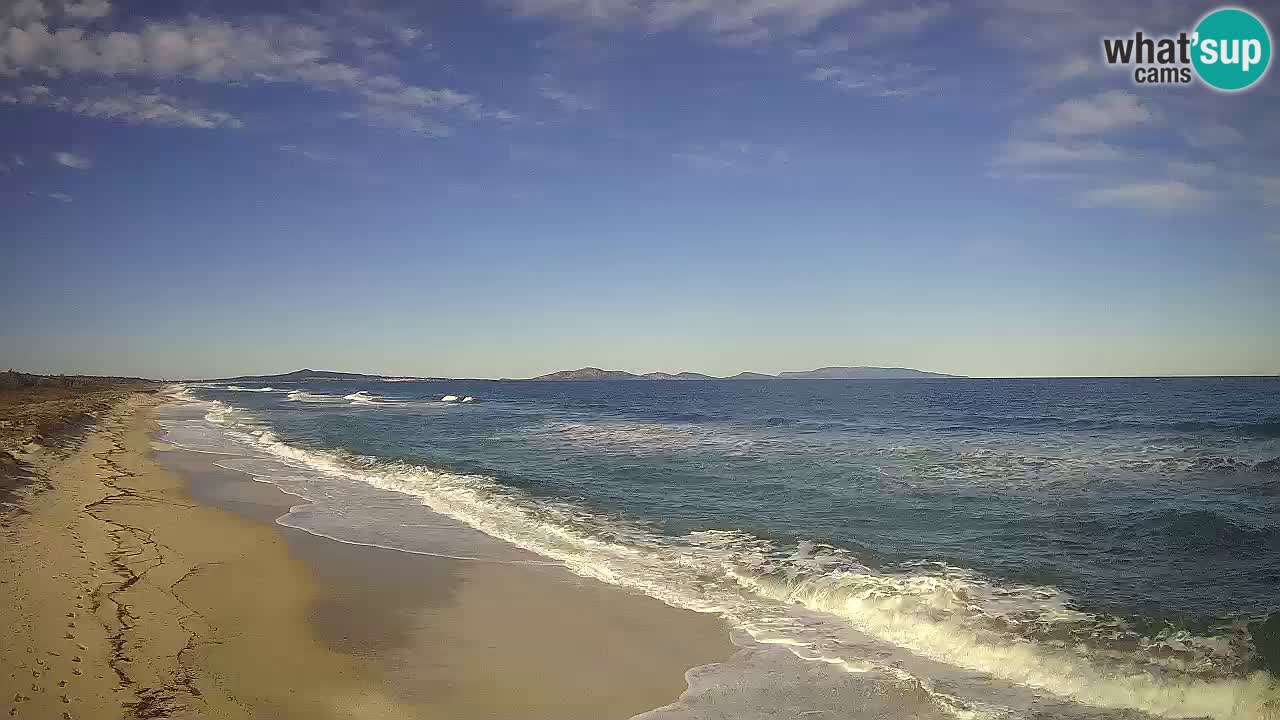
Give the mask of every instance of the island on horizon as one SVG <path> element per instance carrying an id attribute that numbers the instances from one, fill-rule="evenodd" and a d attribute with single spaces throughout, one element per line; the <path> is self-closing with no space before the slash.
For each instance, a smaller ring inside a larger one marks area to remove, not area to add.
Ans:
<path id="1" fill-rule="evenodd" d="M 833 380 L 963 378 L 968 376 L 948 374 L 896 367 L 852 366 L 830 366 L 806 371 L 785 371 L 774 375 L 752 372 L 743 372 L 733 376 L 721 377 L 691 372 L 668 373 L 660 372 L 637 374 L 619 370 L 607 370 L 591 367 L 553 372 L 529 379 L 536 381 L 593 380 L 701 380 L 783 380 L 812 379 Z"/>
<path id="2" fill-rule="evenodd" d="M 968 376 L 941 373 L 896 367 L 854 366 L 830 366 L 806 371 L 784 371 L 775 375 L 746 371 L 730 376 L 717 376 L 687 371 L 673 373 L 655 372 L 640 374 L 619 370 L 608 370 L 595 367 L 558 371 L 530 378 L 502 378 L 501 381 L 600 381 L 605 380 L 655 381 L 794 380 L 855 380 L 968 378 Z M 465 378 L 425 377 L 370 374 L 305 369 L 284 373 L 240 376 L 208 379 L 199 382 L 262 382 L 351 381 L 406 382 L 456 380 Z"/>

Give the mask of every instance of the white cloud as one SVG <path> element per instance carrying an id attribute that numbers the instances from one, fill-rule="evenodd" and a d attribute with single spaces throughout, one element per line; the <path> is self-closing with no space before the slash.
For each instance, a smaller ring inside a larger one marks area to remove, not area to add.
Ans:
<path id="1" fill-rule="evenodd" d="M 22 88 L 17 96 L 9 96 L 9 102 L 45 108 L 87 116 L 136 124 L 209 129 L 222 127 L 231 128 L 243 128 L 243 122 L 230 113 L 205 109 L 193 106 L 186 106 L 176 98 L 159 93 L 124 93 L 119 95 L 90 97 L 77 99 L 53 94 L 46 86 L 35 85 Z"/>
<path id="2" fill-rule="evenodd" d="M 570 112 L 594 111 L 600 109 L 600 104 L 597 100 L 566 90 L 551 74 L 544 74 L 539 85 L 538 92 L 544 98 L 554 103 L 564 110 Z"/>
<path id="3" fill-rule="evenodd" d="M 373 127 L 397 130 L 432 138 L 448 137 L 454 134 L 453 128 L 427 116 L 415 109 L 408 109 L 391 105 L 368 104 L 356 110 L 344 113 L 341 117 L 357 120 Z"/>
<path id="4" fill-rule="evenodd" d="M 111 76 L 134 75 L 158 78 L 188 77 L 209 82 L 242 80 L 291 81 L 330 87 L 358 79 L 362 74 L 347 66 L 329 60 L 329 35 L 310 26 L 289 24 L 277 19 L 264 19 L 251 26 L 234 26 L 227 22 L 203 18 L 192 18 L 183 23 L 146 23 L 136 32 L 87 31 L 76 27 L 53 28 L 37 22 L 12 28 L 0 38 L 0 65 L 7 65 L 13 70 L 50 74 L 81 73 Z"/>
<path id="5" fill-rule="evenodd" d="M 339 157 L 329 152 L 302 147 L 291 144 L 278 146 L 279 151 L 318 163 L 323 164 L 337 164 L 343 161 Z"/>
<path id="6" fill-rule="evenodd" d="M 1127 128 L 1153 123 L 1157 116 L 1132 93 L 1116 90 L 1101 93 L 1089 98 L 1078 98 L 1066 101 L 1057 106 L 1040 120 L 1039 125 L 1049 131 L 1063 135 L 1093 134 L 1110 130 Z"/>
<path id="7" fill-rule="evenodd" d="M 1073 81 L 1099 74 L 1103 67 L 1100 62 L 1085 55 L 1076 54 L 1057 60 L 1050 61 L 1035 67 L 1030 71 L 1034 86 L 1043 88 Z"/>
<path id="8" fill-rule="evenodd" d="M 808 34 L 826 21 L 845 14 L 861 5 L 862 0 L 508 0 L 507 4 L 518 14 L 532 16 L 551 16 L 578 23 L 611 27 L 634 25 L 653 31 L 692 29 L 708 34 L 726 43 L 737 45 L 757 43 L 773 38 Z"/>
<path id="9" fill-rule="evenodd" d="M 363 107 L 353 114 L 378 125 L 443 127 L 438 120 L 426 117 L 408 118 L 412 114 L 422 115 L 432 112 L 461 112 L 469 118 L 510 122 L 515 115 L 505 110 L 484 108 L 474 97 L 453 89 L 417 87 L 391 75 L 374 73 L 334 58 L 335 32 L 343 32 L 289 21 L 276 17 L 264 17 L 238 24 L 207 18 L 193 17 L 181 22 L 146 22 L 132 31 L 87 30 L 80 27 L 57 27 L 36 20 L 4 29 L 0 21 L 0 73 L 60 76 L 71 74 L 164 79 L 190 79 L 212 83 L 295 83 L 323 91 L 346 91 L 356 96 Z M 46 105 L 54 109 L 155 124 L 237 127 L 242 122 L 228 114 L 183 110 L 164 96 L 135 95 L 132 101 L 101 104 L 78 110 L 75 104 Z M 398 25 L 385 30 L 400 43 L 415 43 L 421 31 Z M 76 4 L 81 15 L 98 6 L 90 0 Z"/>
<path id="10" fill-rule="evenodd" d="M 31 191 L 27 191 L 27 195 L 31 197 L 49 199 L 64 203 L 69 203 L 73 201 L 73 196 L 60 192 L 44 193 Z"/>
<path id="11" fill-rule="evenodd" d="M 180 126 L 205 129 L 224 127 L 231 128 L 243 128 L 243 121 L 229 113 L 181 106 L 176 98 L 157 93 L 144 94 L 129 94 L 81 100 L 73 106 L 73 111 L 86 116 L 114 119 L 134 124 L 145 124 L 165 126 Z"/>
<path id="12" fill-rule="evenodd" d="M 921 94 L 929 88 L 923 78 L 927 70 L 907 63 L 892 64 L 880 62 L 867 61 L 856 67 L 845 65 L 825 65 L 814 68 L 808 75 L 809 80 L 829 84 L 841 90 L 877 97 L 909 97 Z"/>
<path id="13" fill-rule="evenodd" d="M 1124 152 L 1119 148 L 1108 143 L 1052 140 L 1011 140 L 1003 146 L 995 161 L 995 165 L 1008 166 L 1093 162 L 1115 160 L 1124 157 Z"/>
<path id="14" fill-rule="evenodd" d="M 399 43 L 406 46 L 414 44 L 423 35 L 422 31 L 416 28 L 408 27 L 399 27 L 392 29 L 393 34 Z"/>
<path id="15" fill-rule="evenodd" d="M 1211 197 L 1210 193 L 1178 180 L 1149 182 L 1136 182 L 1091 190 L 1080 193 L 1076 196 L 1077 204 L 1083 207 L 1108 207 L 1161 210 L 1175 210 L 1195 208 L 1205 205 Z"/>
<path id="16" fill-rule="evenodd" d="M 62 151 L 52 153 L 53 161 L 59 165 L 79 170 L 84 170 L 88 169 L 92 166 L 92 162 L 86 157 L 69 152 Z"/>
<path id="17" fill-rule="evenodd" d="M 1214 123 L 1205 125 L 1183 127 L 1180 133 L 1189 145 L 1199 148 L 1212 148 L 1243 143 L 1246 137 L 1240 131 L 1233 127 L 1225 124 Z"/>
<path id="18" fill-rule="evenodd" d="M 937 21 L 949 13 L 951 7 L 945 2 L 935 2 L 930 4 L 914 5 L 901 9 L 881 11 L 868 16 L 866 20 L 869 31 L 877 36 L 912 34 Z"/>
<path id="19" fill-rule="evenodd" d="M 72 18 L 84 20 L 92 20 L 104 17 L 112 11 L 110 0 L 79 0 L 79 2 L 65 2 L 63 9 L 66 15 Z"/>

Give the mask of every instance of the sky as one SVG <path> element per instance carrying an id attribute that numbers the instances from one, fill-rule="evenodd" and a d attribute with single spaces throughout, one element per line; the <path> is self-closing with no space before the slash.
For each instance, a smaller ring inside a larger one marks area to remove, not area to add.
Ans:
<path id="1" fill-rule="evenodd" d="M 1215 3 L 1028 0 L 476 0 L 468 2 L 0 0 L 0 366 L 43 372 L 209 377 L 310 368 L 455 377 L 521 377 L 587 365 L 636 371 L 773 372 L 831 365 L 901 366 L 977 376 L 1280 374 L 1280 77 L 1274 71 L 1247 92 L 1134 84 L 1131 71 L 1102 63 L 1102 37 L 1189 30 Z M 1280 27 L 1280 3 L 1245 3 L 1274 29 Z"/>

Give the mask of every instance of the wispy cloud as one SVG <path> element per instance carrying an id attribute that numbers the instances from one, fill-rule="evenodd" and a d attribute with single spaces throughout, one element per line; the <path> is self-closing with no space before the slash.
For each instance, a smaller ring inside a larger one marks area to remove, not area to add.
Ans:
<path id="1" fill-rule="evenodd" d="M 507 4 L 519 15 L 555 17 L 575 23 L 613 28 L 635 26 L 651 32 L 688 29 L 703 33 L 719 41 L 733 45 L 757 44 L 780 38 L 806 35 L 825 22 L 848 13 L 863 4 L 863 0 L 773 0 L 746 2 L 739 0 L 508 0 Z"/>
<path id="2" fill-rule="evenodd" d="M 935 2 L 933 3 L 912 5 L 900 9 L 886 10 L 870 14 L 866 19 L 867 28 L 873 36 L 885 36 L 917 33 L 925 27 L 938 21 L 950 12 L 950 5 L 945 2 Z"/>
<path id="3" fill-rule="evenodd" d="M 790 163 L 790 153 L 782 148 L 741 141 L 725 141 L 714 145 L 696 145 L 682 152 L 673 153 L 673 158 L 695 170 L 704 172 L 753 170 L 765 167 Z"/>
<path id="4" fill-rule="evenodd" d="M 43 192 L 27 191 L 27 195 L 34 198 L 53 200 L 62 203 L 71 203 L 74 199 L 72 195 L 60 192 L 55 192 L 47 193 Z"/>
<path id="5" fill-rule="evenodd" d="M 92 21 L 105 16 L 112 11 L 110 0 L 11 0 L 0 5 L 0 21 L 6 20 L 19 23 L 24 23 L 54 18 L 61 18 L 73 23 Z"/>
<path id="6" fill-rule="evenodd" d="M 1019 166 L 1049 164 L 1080 163 L 1116 160 L 1125 156 L 1124 152 L 1116 145 L 1100 142 L 1065 141 L 1055 139 L 1051 140 L 1011 140 L 1002 147 L 994 163 L 1001 166 Z"/>
<path id="7" fill-rule="evenodd" d="M 551 74 L 544 74 L 538 85 L 538 91 L 541 96 L 568 112 L 578 112 L 599 110 L 601 104 L 597 99 L 578 93 L 570 91 L 563 87 L 559 81 Z"/>
<path id="8" fill-rule="evenodd" d="M 471 120 L 510 121 L 515 115 L 509 111 L 484 107 L 475 97 L 451 88 L 423 88 L 395 76 L 337 59 L 339 47 L 355 48 L 350 31 L 268 15 L 236 22 L 195 16 L 179 22 L 148 21 L 117 31 L 74 25 L 87 17 L 89 2 L 77 17 L 69 9 L 54 17 L 45 11 L 27 24 L 0 21 L 0 75 L 97 76 L 121 79 L 190 79 L 205 83 L 292 83 L 327 92 L 339 91 L 353 94 L 361 108 L 349 114 L 376 125 L 415 126 L 442 126 L 441 120 L 421 116 L 456 112 Z M 133 93 L 110 100 L 86 104 L 71 102 L 45 104 L 52 109 L 143 123 L 185 125 L 196 127 L 236 127 L 240 121 L 229 113 L 182 109 L 168 96 Z M 390 42 L 406 45 L 417 41 L 420 32 L 412 28 L 387 26 L 381 29 Z M 372 51 L 365 58 L 374 66 Z"/>
<path id="9" fill-rule="evenodd" d="M 1098 75 L 1103 68 L 1100 62 L 1095 58 L 1080 54 L 1073 54 L 1059 60 L 1047 62 L 1034 68 L 1031 72 L 1034 87 L 1042 89 Z"/>
<path id="10" fill-rule="evenodd" d="M 1156 119 L 1155 113 L 1133 94 L 1125 91 L 1114 90 L 1100 93 L 1095 96 L 1071 99 L 1061 103 L 1040 119 L 1039 125 L 1050 132 L 1062 135 L 1076 135 L 1097 133 L 1111 130 L 1129 128 L 1153 123 Z"/>
<path id="11" fill-rule="evenodd" d="M 342 158 L 335 154 L 327 151 L 303 147 L 292 144 L 286 144 L 278 147 L 280 152 L 293 156 L 305 159 L 309 161 L 321 164 L 337 164 L 343 162 Z"/>
<path id="12" fill-rule="evenodd" d="M 452 136 L 455 132 L 452 127 L 426 115 L 418 110 L 411 108 L 398 107 L 393 105 L 368 104 L 353 111 L 343 113 L 342 118 L 356 120 L 370 126 L 395 130 L 431 138 L 443 138 Z"/>
<path id="13" fill-rule="evenodd" d="M 205 109 L 195 106 L 187 106 L 176 98 L 156 92 L 148 93 L 127 92 L 122 94 L 80 98 L 71 98 L 55 94 L 45 85 L 32 85 L 21 88 L 16 95 L 0 96 L 0 103 L 19 104 L 40 107 L 92 117 L 115 120 L 135 124 L 212 129 L 221 127 L 232 128 L 243 128 L 243 121 L 230 113 Z"/>
<path id="14" fill-rule="evenodd" d="M 1211 123 L 1203 125 L 1190 125 L 1181 129 L 1181 135 L 1189 145 L 1199 148 L 1219 148 L 1224 146 L 1240 144 L 1245 141 L 1245 135 L 1232 126 L 1219 123 Z"/>
<path id="15" fill-rule="evenodd" d="M 52 156 L 55 163 L 62 166 L 79 170 L 87 170 L 92 166 L 92 162 L 86 157 L 65 151 L 53 152 Z"/>
<path id="16" fill-rule="evenodd" d="M 887 97 L 906 98 L 927 92 L 930 86 L 926 78 L 928 70 L 908 63 L 890 63 L 868 60 L 856 66 L 840 65 L 826 65 L 815 67 L 807 77 L 813 81 L 828 84 L 844 91 L 875 97 Z"/>
<path id="17" fill-rule="evenodd" d="M 1179 180 L 1168 180 L 1151 182 L 1134 182 L 1085 191 L 1078 194 L 1076 199 L 1078 206 L 1091 208 L 1108 207 L 1170 211 L 1191 209 L 1204 206 L 1212 197 L 1211 193 Z"/>
<path id="18" fill-rule="evenodd" d="M 25 167 L 26 162 L 23 156 L 15 154 L 5 158 L 0 158 L 0 174 L 9 174 L 17 171 Z"/>

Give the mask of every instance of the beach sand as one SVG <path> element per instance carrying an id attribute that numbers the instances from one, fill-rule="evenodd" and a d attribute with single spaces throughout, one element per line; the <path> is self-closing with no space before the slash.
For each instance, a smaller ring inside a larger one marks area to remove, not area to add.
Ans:
<path id="1" fill-rule="evenodd" d="M 542 564 L 467 561 L 345 544 L 274 524 L 295 499 L 245 476 L 212 466 L 213 456 L 167 449 L 153 441 L 155 397 L 133 393 L 97 415 L 97 427 L 72 446 L 17 453 L 33 483 L 15 491 L 17 507 L 1 514 L 0 609 L 0 712 L 18 718 L 544 718 L 621 719 L 673 701 L 685 690 L 685 669 L 726 658 L 735 651 L 721 622 Z"/>

